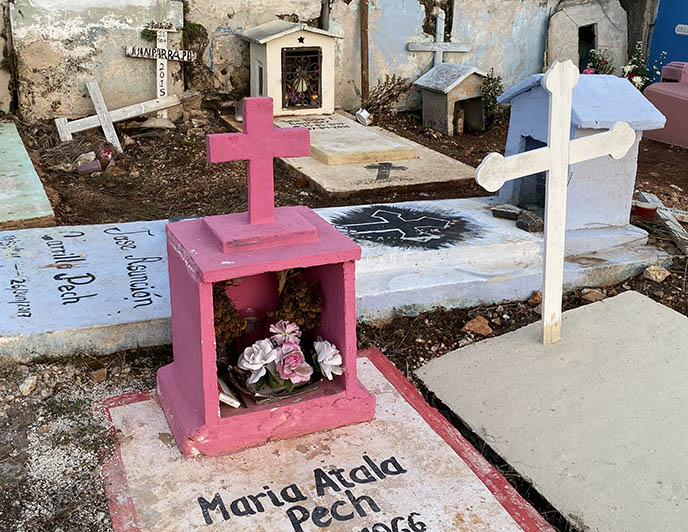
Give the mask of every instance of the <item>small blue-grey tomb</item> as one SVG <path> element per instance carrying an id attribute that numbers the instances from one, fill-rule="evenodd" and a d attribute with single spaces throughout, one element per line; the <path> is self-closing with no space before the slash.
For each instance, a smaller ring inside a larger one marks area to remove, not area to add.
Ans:
<path id="1" fill-rule="evenodd" d="M 635 184 L 639 144 L 644 130 L 660 129 L 664 127 L 665 117 L 626 79 L 610 75 L 582 75 L 573 92 L 571 139 L 583 137 L 610 129 L 616 122 L 627 122 L 636 132 L 636 142 L 626 156 L 619 160 L 606 156 L 570 166 L 567 199 L 567 230 L 599 228 L 606 226 L 628 225 Z M 499 99 L 500 103 L 511 104 L 511 114 L 505 156 L 512 155 L 545 146 L 548 140 L 549 94 L 541 84 L 543 74 L 536 74 L 503 93 Z M 507 182 L 499 191 L 500 201 L 539 212 L 545 208 L 545 172 Z"/>

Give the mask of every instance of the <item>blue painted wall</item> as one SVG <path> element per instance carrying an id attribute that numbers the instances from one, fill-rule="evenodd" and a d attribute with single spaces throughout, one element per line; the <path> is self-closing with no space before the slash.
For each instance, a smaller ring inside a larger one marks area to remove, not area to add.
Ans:
<path id="1" fill-rule="evenodd" d="M 675 32 L 678 24 L 688 25 L 688 0 L 660 0 L 658 15 L 654 30 L 651 48 L 650 59 L 651 65 L 658 60 L 662 51 L 668 52 L 664 64 L 672 61 L 683 61 L 688 62 L 688 35 L 679 35 Z"/>

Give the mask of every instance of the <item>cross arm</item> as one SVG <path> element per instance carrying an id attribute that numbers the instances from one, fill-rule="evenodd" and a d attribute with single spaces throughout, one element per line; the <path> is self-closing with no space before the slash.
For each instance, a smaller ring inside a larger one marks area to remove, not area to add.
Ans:
<path id="1" fill-rule="evenodd" d="M 273 143 L 274 157 L 282 158 L 289 157 L 304 157 L 310 155 L 310 132 L 308 128 L 302 127 L 293 128 L 275 129 L 272 134 Z"/>
<path id="2" fill-rule="evenodd" d="M 549 170 L 550 166 L 550 147 L 545 147 L 507 157 L 495 153 L 489 154 L 476 170 L 476 182 L 491 193 L 500 189 L 506 181 Z M 636 138 L 636 133 L 627 123 L 621 122 L 614 125 L 609 131 L 573 140 L 569 146 L 569 164 L 574 164 L 606 155 L 610 155 L 617 160 L 624 157 L 631 148 Z"/>
<path id="3" fill-rule="evenodd" d="M 210 134 L 206 135 L 206 149 L 208 162 L 215 163 L 226 162 L 240 160 L 245 160 L 248 158 L 246 154 L 251 151 L 251 147 L 255 145 L 255 139 L 251 139 L 245 133 L 219 134 Z"/>
<path id="4" fill-rule="evenodd" d="M 433 52 L 437 51 L 450 52 L 467 52 L 471 51 L 471 46 L 467 44 L 448 42 L 436 43 L 438 42 L 409 42 L 407 49 L 412 52 Z"/>

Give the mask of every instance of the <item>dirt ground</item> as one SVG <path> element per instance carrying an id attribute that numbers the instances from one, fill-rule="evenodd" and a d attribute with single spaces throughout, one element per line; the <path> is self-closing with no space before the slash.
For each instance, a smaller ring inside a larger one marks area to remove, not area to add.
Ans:
<path id="1" fill-rule="evenodd" d="M 156 369 L 171 360 L 171 346 L 95 358 L 88 356 L 24 365 L 0 361 L 0 532 L 111 531 L 100 468 L 112 442 L 104 416 L 93 407 L 96 402 L 112 396 L 154 388 Z M 69 151 L 60 146 L 51 123 L 20 123 L 20 130 L 53 204 L 59 225 L 104 223 L 219 214 L 246 209 L 246 180 L 244 163 L 207 164 L 202 132 L 221 132 L 227 129 L 220 119 L 208 113 L 182 125 L 179 131 L 149 132 L 130 127 L 118 127 L 122 138 L 127 135 L 126 155 L 117 158 L 109 173 L 80 176 L 65 167 L 81 153 L 104 146 L 99 131 L 81 135 Z M 413 381 L 413 370 L 433 358 L 484 337 L 461 330 L 469 320 L 482 315 L 494 331 L 488 336 L 503 334 L 540 319 L 534 303 L 516 301 L 470 309 L 440 310 L 411 315 L 398 315 L 385 324 L 358 324 L 359 348 L 377 346 Z M 504 149 L 509 117 L 502 115 L 491 131 L 448 138 L 420 127 L 417 112 L 388 117 L 384 127 L 475 167 L 487 153 Z M 669 206 L 688 210 L 688 151 L 645 140 L 641 143 L 637 188 L 657 195 Z M 306 204 L 310 207 L 485 195 L 476 184 L 457 189 L 430 189 L 411 192 L 385 191 L 334 199 L 310 189 L 307 182 L 276 170 L 276 201 L 278 205 Z M 686 259 L 677 256 L 666 281 L 658 283 L 638 277 L 614 287 L 599 289 L 604 297 L 628 290 L 636 290 L 688 316 L 686 292 Z M 655 244 L 678 256 L 676 248 L 659 225 L 647 224 Z M 585 304 L 583 291 L 565 295 L 565 310 Z M 92 372 L 106 367 L 105 381 L 98 382 L 104 375 Z M 568 528 L 554 517 L 551 521 L 562 529 Z"/>

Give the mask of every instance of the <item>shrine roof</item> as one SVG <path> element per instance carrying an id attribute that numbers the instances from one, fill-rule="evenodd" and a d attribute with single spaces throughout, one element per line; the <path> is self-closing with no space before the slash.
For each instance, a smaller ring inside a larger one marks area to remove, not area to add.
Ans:
<path id="1" fill-rule="evenodd" d="M 626 122 L 636 131 L 659 129 L 664 127 L 667 118 L 627 79 L 611 75 L 581 75 L 578 83 L 573 90 L 572 124 L 577 128 L 586 129 L 610 129 L 616 122 Z M 544 74 L 534 74 L 505 92 L 497 99 L 501 104 L 513 104 L 518 97 L 530 91 L 542 91 L 546 93 L 546 89 L 541 84 Z"/>
<path id="2" fill-rule="evenodd" d="M 447 94 L 471 75 L 474 74 L 484 77 L 485 73 L 470 65 L 462 65 L 451 63 L 442 63 L 435 66 L 425 74 L 415 81 L 414 85 L 418 86 L 425 89 L 441 92 Z"/>
<path id="3" fill-rule="evenodd" d="M 242 39 L 259 44 L 263 44 L 299 31 L 305 31 L 335 38 L 341 38 L 339 35 L 317 28 L 308 25 L 304 23 L 295 23 L 283 20 L 275 20 L 245 31 L 240 34 Z"/>

